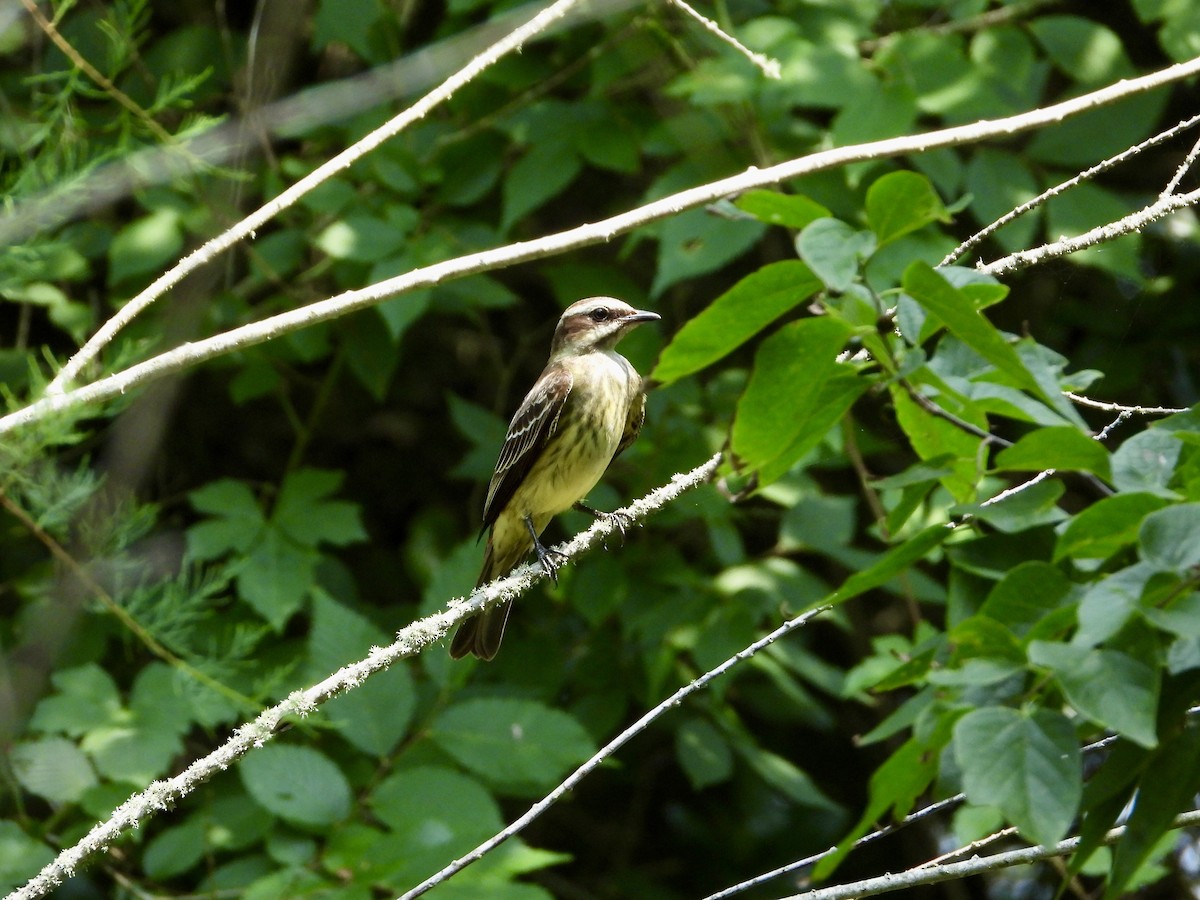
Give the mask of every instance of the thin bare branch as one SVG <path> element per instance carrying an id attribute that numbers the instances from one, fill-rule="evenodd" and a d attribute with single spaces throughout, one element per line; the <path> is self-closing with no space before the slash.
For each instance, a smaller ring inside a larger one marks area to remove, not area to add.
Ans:
<path id="1" fill-rule="evenodd" d="M 704 16 L 683 0 L 667 0 L 671 5 L 684 12 L 717 38 L 732 47 L 744 56 L 754 65 L 761 70 L 765 77 L 772 79 L 780 79 L 782 74 L 780 63 L 776 60 L 751 50 L 730 34 L 723 29 L 714 21 Z"/>

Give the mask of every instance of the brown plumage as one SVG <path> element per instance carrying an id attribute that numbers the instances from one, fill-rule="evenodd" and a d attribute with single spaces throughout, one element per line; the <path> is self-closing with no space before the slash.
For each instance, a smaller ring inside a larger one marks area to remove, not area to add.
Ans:
<path id="1" fill-rule="evenodd" d="M 656 313 L 640 311 L 615 298 L 599 297 L 577 301 L 562 314 L 554 335 L 549 362 L 513 416 L 490 483 L 483 516 L 483 530 L 490 530 L 478 586 L 507 574 L 535 547 L 546 571 L 553 577 L 554 565 L 536 540 L 551 518 L 582 500 L 598 481 L 614 457 L 635 441 L 645 417 L 645 400 L 641 378 L 628 361 L 614 350 L 619 340 L 636 325 L 660 318 Z M 462 622 L 449 648 L 454 659 L 471 653 L 483 659 L 492 659 L 498 650 L 511 605 L 511 600 Z"/>

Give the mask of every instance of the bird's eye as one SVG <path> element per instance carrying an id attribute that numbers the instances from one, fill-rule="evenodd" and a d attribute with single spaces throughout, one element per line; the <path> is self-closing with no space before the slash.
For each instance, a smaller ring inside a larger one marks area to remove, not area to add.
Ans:
<path id="1" fill-rule="evenodd" d="M 607 308 L 602 307 L 595 309 L 589 314 L 592 321 L 597 322 L 602 322 L 608 320 L 610 316 L 610 312 Z"/>

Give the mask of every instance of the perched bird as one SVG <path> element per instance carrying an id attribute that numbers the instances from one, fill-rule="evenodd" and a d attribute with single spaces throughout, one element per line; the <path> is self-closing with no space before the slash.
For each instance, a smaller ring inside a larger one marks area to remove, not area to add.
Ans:
<path id="1" fill-rule="evenodd" d="M 646 414 L 642 379 L 630 363 L 613 349 L 623 336 L 641 323 L 660 319 L 656 313 L 637 310 L 619 299 L 596 296 L 576 302 L 564 311 L 554 333 L 549 361 L 512 418 L 487 492 L 482 529 L 491 529 L 477 587 L 507 574 L 533 549 L 547 574 L 556 581 L 557 563 L 538 538 L 552 517 L 576 505 L 594 512 L 580 502 L 591 491 L 614 458 L 637 438 Z M 450 655 L 457 659 L 469 653 L 487 661 L 494 657 L 499 647 L 511 605 L 508 601 L 463 621 L 451 642 Z"/>

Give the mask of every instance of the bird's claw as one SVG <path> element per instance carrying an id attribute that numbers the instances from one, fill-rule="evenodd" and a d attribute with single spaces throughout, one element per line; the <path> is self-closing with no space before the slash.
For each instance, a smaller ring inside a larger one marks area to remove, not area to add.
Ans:
<path id="1" fill-rule="evenodd" d="M 545 575 L 557 586 L 558 582 L 557 573 L 560 566 L 569 561 L 570 557 L 566 554 L 554 549 L 547 548 L 537 541 L 535 548 L 538 561 Z"/>
<path id="2" fill-rule="evenodd" d="M 576 508 L 589 513 L 598 519 L 608 522 L 615 531 L 619 533 L 622 547 L 624 545 L 627 529 L 633 526 L 632 518 L 623 512 L 608 512 L 596 509 L 581 502 L 575 504 Z M 607 538 L 601 541 L 604 549 L 608 549 Z"/>

